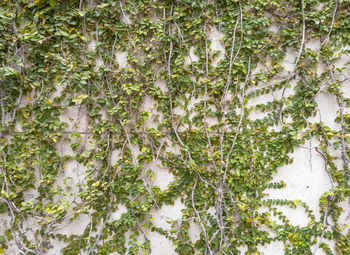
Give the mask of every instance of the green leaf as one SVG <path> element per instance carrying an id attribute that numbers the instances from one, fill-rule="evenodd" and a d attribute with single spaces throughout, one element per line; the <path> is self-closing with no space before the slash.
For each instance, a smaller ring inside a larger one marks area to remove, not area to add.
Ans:
<path id="1" fill-rule="evenodd" d="M 54 8 L 56 3 L 56 1 L 54 0 L 49 0 L 49 2 L 50 6 Z"/>

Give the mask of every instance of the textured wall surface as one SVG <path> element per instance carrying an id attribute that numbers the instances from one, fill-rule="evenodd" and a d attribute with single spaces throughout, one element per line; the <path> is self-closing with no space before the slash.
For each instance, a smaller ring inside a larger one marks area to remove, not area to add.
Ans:
<path id="1" fill-rule="evenodd" d="M 252 31 L 238 33 L 239 27 L 255 17 L 246 17 L 260 0 L 243 7 L 234 0 L 236 21 L 203 22 L 206 10 L 194 20 L 189 13 L 182 14 L 182 0 L 162 9 L 151 1 L 139 1 L 147 7 L 133 6 L 133 1 L 81 1 L 70 8 L 76 19 L 70 26 L 78 31 L 82 42 L 52 41 L 49 36 L 37 39 L 30 24 L 31 13 L 35 11 L 43 26 L 52 21 L 37 10 L 45 10 L 53 17 L 59 16 L 60 10 L 51 13 L 51 8 L 68 8 L 60 1 L 35 1 L 23 7 L 8 1 L 8 6 L 13 5 L 28 16 L 5 25 L 12 31 L 14 45 L 19 41 L 24 45 L 16 45 L 13 58 L 20 56 L 22 64 L 4 63 L 0 73 L 2 110 L 1 143 L 2 159 L 0 177 L 3 183 L 0 203 L 0 246 L 0 254 L 150 254 L 154 255 L 197 254 L 228 254 L 225 245 L 237 242 L 237 249 L 230 253 L 274 255 L 291 254 L 287 247 L 307 245 L 308 253 L 295 252 L 294 254 L 340 254 L 338 250 L 350 244 L 350 209 L 348 180 L 346 176 L 349 134 L 350 107 L 344 102 L 350 98 L 349 43 L 336 47 L 338 53 L 329 67 L 324 60 L 303 71 L 314 55 L 320 58 L 332 32 L 319 31 L 312 26 L 313 9 L 321 12 L 323 6 L 309 1 L 304 16 L 304 6 L 296 15 L 305 24 L 295 28 L 300 39 L 286 47 L 277 63 L 272 49 L 282 50 L 278 45 L 260 56 L 261 51 L 290 28 L 282 6 L 273 11 L 267 7 L 258 13 L 272 22 L 262 25 L 268 36 L 258 39 L 266 43 L 253 54 L 249 50 L 257 45 L 245 38 L 254 38 Z M 275 151 L 266 164 L 252 161 L 271 152 L 262 146 L 253 147 L 259 142 L 260 123 L 268 123 L 264 132 L 274 134 L 269 140 L 285 135 L 296 143 L 290 151 Z M 254 176 L 273 165 L 279 154 L 289 158 L 269 174 L 266 181 L 255 181 L 256 188 L 249 194 L 235 189 L 235 185 L 245 186 Z M 224 155 L 233 159 L 229 171 L 231 193 L 224 190 L 225 185 L 205 174 L 224 163 Z M 308 91 L 299 101 L 306 105 L 301 114 L 288 111 L 303 86 L 307 85 L 317 79 L 317 89 L 308 100 Z M 19 72 L 23 85 L 23 92 L 6 92 L 6 87 L 13 74 L 6 74 L 6 65 Z M 46 59 L 44 68 L 49 78 L 35 77 L 41 82 L 22 81 L 41 65 L 35 58 Z M 329 6 L 327 21 L 334 29 L 339 26 L 334 14 L 350 12 L 336 0 L 334 11 Z M 311 231 L 316 235 L 306 245 L 293 236 L 293 226 L 296 232 Z M 203 151 L 190 153 L 191 137 L 205 144 Z M 29 178 L 30 185 L 21 188 L 21 170 L 32 173 Z M 210 13 L 221 10 L 213 8 L 226 1 L 204 1 Z M 189 28 L 185 32 L 185 23 L 197 20 L 198 36 Z M 233 140 L 238 148 L 232 146 L 230 153 L 224 153 L 222 144 Z M 57 160 L 57 173 L 44 172 L 53 160 Z M 231 74 L 233 52 L 237 52 L 237 73 Z M 19 98 L 17 108 L 8 103 L 11 93 Z M 239 156 L 249 141 L 252 155 Z M 44 45 L 45 57 L 30 54 Z M 53 115 L 52 127 L 37 131 Z M 271 63 L 279 70 L 266 79 L 259 77 L 272 71 Z M 139 169 L 132 182 L 123 175 Z M 136 29 L 143 21 L 146 25 L 146 36 Z M 276 226 L 283 226 L 291 232 L 283 236 Z M 1 19 L 6 21 L 6 12 L 4 3 L 0 10 Z M 53 152 L 47 159 L 42 148 L 51 148 Z M 218 146 L 219 132 L 228 136 Z M 62 212 L 57 218 L 53 209 L 56 204 Z M 103 2 L 116 13 L 117 17 L 106 11 Z M 53 177 L 46 190 L 44 184 L 51 173 Z M 40 139 L 47 136 L 49 146 L 45 147 Z M 234 85 L 220 86 L 232 78 Z M 259 232 L 254 240 L 245 240 L 244 236 L 253 236 Z M 332 202 L 338 213 L 328 211 Z M 272 240 L 259 242 L 261 236 L 267 236 Z M 70 50 L 77 60 L 69 62 Z M 236 228 L 242 239 L 232 236 Z M 10 121 L 13 108 L 18 116 Z M 345 116 L 345 124 L 339 120 L 340 113 Z M 329 89 L 336 83 L 337 94 Z M 266 93 L 259 93 L 270 86 L 274 87 Z M 235 205 L 222 206 L 222 200 Z M 237 43 L 230 45 L 237 33 Z M 201 192 L 200 196 L 196 192 L 197 182 Z M 344 152 L 340 141 L 345 139 Z M 326 155 L 318 150 L 325 147 Z M 115 251 L 122 246 L 124 253 Z M 62 36 L 50 31 L 53 37 Z M 333 201 L 334 194 L 342 194 Z M 246 97 L 259 91 L 255 97 Z M 17 187 L 21 196 L 15 196 Z M 306 112 L 310 104 L 312 113 Z M 262 195 L 258 192 L 264 184 Z M 162 52 L 164 45 L 171 45 Z M 172 74 L 171 67 L 178 70 Z M 248 218 L 242 216 L 247 210 Z M 80 75 L 79 82 L 73 79 Z M 178 19 L 172 17 L 173 10 Z"/>
<path id="2" fill-rule="evenodd" d="M 273 179 L 274 182 L 282 181 L 286 184 L 285 188 L 278 190 L 265 190 L 269 198 L 280 199 L 300 200 L 307 203 L 314 212 L 319 221 L 319 197 L 332 187 L 329 178 L 324 168 L 325 161 L 316 151 L 305 148 L 299 148 L 290 156 L 294 159 L 293 163 L 279 168 Z M 319 107 L 319 113 L 309 121 L 318 122 L 321 116 L 324 124 L 335 130 L 341 128 L 335 121 L 338 108 L 335 97 L 321 93 L 316 97 Z M 178 198 L 173 205 L 164 205 L 158 210 L 152 210 L 154 225 L 167 230 L 171 229 L 168 220 L 181 220 L 183 205 Z M 87 116 L 88 112 L 80 106 L 72 106 L 61 116 L 61 120 L 69 123 L 69 129 L 84 132 L 88 127 Z M 150 232 L 146 235 L 151 241 L 152 255 L 168 255 L 177 254 L 171 241 L 156 232 Z M 88 226 L 90 219 L 89 215 L 81 215 L 72 222 L 64 222 L 57 233 L 69 235 L 81 235 Z M 286 215 L 292 225 L 303 227 L 308 225 L 309 219 L 303 208 L 294 209 L 282 206 L 277 208 Z M 161 166 L 161 162 L 152 162 L 150 167 L 156 166 L 156 174 L 152 184 L 159 187 L 164 191 L 174 178 L 167 167 Z M 70 177 L 70 186 L 73 187 L 81 182 L 86 170 L 84 166 L 72 161 L 66 167 L 64 175 L 60 176 L 59 183 L 63 178 Z M 262 255 L 277 255 L 284 254 L 284 245 L 280 242 L 273 242 L 258 248 Z M 344 201 L 343 206 L 344 210 L 341 214 L 340 221 L 344 228 L 344 235 L 349 231 L 350 205 Z M 280 96 L 281 91 L 276 91 L 270 95 L 264 95 L 249 101 L 250 106 L 261 103 L 265 104 Z M 193 242 L 197 241 L 201 232 L 200 225 L 191 221 L 189 234 Z M 220 41 L 221 34 L 215 31 L 211 36 L 213 50 L 224 50 Z M 110 221 L 118 220 L 128 210 L 123 204 L 119 204 L 116 210 L 110 217 Z M 62 143 L 57 146 L 61 155 L 74 155 L 69 143 Z M 55 241 L 53 247 L 47 254 L 59 254 L 61 249 L 65 247 L 64 243 Z M 127 66 L 126 53 L 117 51 L 116 60 L 123 67 Z M 296 55 L 291 52 L 286 57 L 285 68 L 291 70 L 293 66 L 293 60 Z M 150 110 L 155 102 L 146 97 L 142 106 L 142 110 Z M 345 96 L 350 98 L 350 81 L 343 86 Z M 257 112 L 252 112 L 249 118 L 256 119 L 263 118 L 264 114 Z M 318 141 L 314 139 L 304 145 L 308 147 L 318 146 Z M 165 83 L 159 80 L 155 82 L 162 90 L 166 90 Z M 118 150 L 112 154 L 112 164 L 118 160 Z M 349 57 L 344 57 L 339 62 L 339 66 L 345 65 Z M 11 219 L 3 215 L 2 222 L 5 226 Z M 314 254 L 325 254 L 322 250 L 314 248 Z M 35 197 L 35 193 L 27 192 L 28 200 Z M 332 156 L 340 158 L 339 151 L 334 150 Z M 90 50 L 94 50 L 95 41 L 89 43 Z M 60 87 L 51 97 L 53 98 L 59 95 Z M 196 55 L 191 55 L 192 62 L 196 60 Z M 215 208 L 212 208 L 211 214 L 215 217 Z M 10 254 L 19 254 L 15 248 Z M 148 121 L 147 126 L 152 127 L 152 121 Z M 309 47 L 317 47 L 317 43 L 313 43 Z M 79 192 L 73 188 L 72 193 Z M 27 222 L 28 226 L 35 223 Z M 273 129 L 278 130 L 279 125 Z M 178 114 L 182 114 L 180 108 Z M 243 246 L 242 252 L 246 251 Z M 292 88 L 289 93 L 293 93 Z M 98 69 L 98 60 L 96 68 Z M 171 148 L 169 150 L 177 151 Z M 341 166 L 341 160 L 338 165 Z"/>

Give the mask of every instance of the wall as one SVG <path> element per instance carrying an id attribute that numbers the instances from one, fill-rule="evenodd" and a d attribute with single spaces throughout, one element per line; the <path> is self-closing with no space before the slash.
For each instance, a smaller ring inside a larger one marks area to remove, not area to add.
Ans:
<path id="1" fill-rule="evenodd" d="M 79 98 L 77 90 L 73 101 L 60 112 L 59 120 L 67 124 L 61 137 L 54 144 L 60 157 L 69 155 L 73 159 L 65 161 L 52 186 L 63 188 L 52 199 L 56 204 L 62 202 L 62 206 L 67 205 L 66 214 L 62 221 L 52 225 L 46 240 L 50 244 L 46 254 L 59 254 L 67 244 L 57 239 L 53 235 L 80 236 L 91 239 L 100 235 L 107 224 L 112 224 L 127 214 L 130 209 L 127 205 L 120 203 L 116 197 L 112 197 L 113 205 L 105 218 L 93 229 L 91 223 L 95 217 L 95 208 L 82 208 L 83 213 L 77 213 L 77 217 L 72 222 L 70 218 L 78 211 L 73 205 L 82 203 L 82 196 L 78 193 L 88 190 L 86 186 L 96 185 L 101 175 L 96 169 L 103 169 L 102 164 L 96 158 L 88 164 L 78 163 L 75 157 L 94 151 L 98 142 L 91 131 L 93 125 L 90 114 L 92 109 Z M 311 226 L 314 222 L 323 221 L 324 210 L 320 209 L 320 199 L 324 193 L 336 187 L 337 183 L 330 177 L 328 170 L 329 166 L 322 155 L 315 149 L 321 145 L 319 136 L 310 136 L 303 145 L 295 147 L 294 152 L 287 155 L 294 161 L 277 168 L 269 183 L 284 181 L 285 185 L 282 189 L 265 188 L 265 199 L 287 199 L 296 202 L 295 207 L 277 205 L 273 206 L 289 219 L 290 224 L 301 228 Z M 142 162 L 143 169 L 138 178 L 145 183 L 146 189 L 151 192 L 153 186 L 158 186 L 161 191 L 168 191 L 178 178 L 171 167 L 167 166 L 158 158 L 159 154 L 171 152 L 177 156 L 184 152 L 180 142 L 174 142 L 169 135 L 161 138 L 158 153 L 150 162 Z M 174 199 L 173 204 L 154 205 L 150 210 L 152 226 L 168 231 L 178 228 L 183 219 L 190 224 L 188 236 L 194 245 L 201 237 L 202 229 L 196 217 L 186 218 L 183 213 L 187 210 L 190 192 L 186 191 L 185 198 L 179 196 Z M 298 136 L 307 135 L 314 124 L 321 123 L 333 132 L 340 134 L 342 127 L 340 123 L 335 121 L 340 111 L 337 97 L 327 91 L 329 84 L 322 84 L 314 98 L 317 108 L 312 116 L 307 119 L 308 127 L 300 129 Z M 150 241 L 151 254 L 158 255 L 181 254 L 176 252 L 174 242 L 158 232 L 152 230 L 146 226 L 140 230 L 141 234 L 134 237 L 131 229 L 125 234 L 126 244 L 133 239 L 139 244 Z M 271 111 L 264 112 L 255 107 L 260 104 L 267 104 L 281 98 L 295 95 L 298 79 L 291 79 L 291 88 L 280 88 L 263 95 L 251 98 L 246 103 L 244 109 L 251 110 L 247 118 L 252 121 L 261 120 L 268 117 Z M 174 115 L 180 119 L 188 114 L 192 120 L 197 114 L 195 106 L 212 98 L 204 93 L 193 95 L 190 90 L 186 95 L 174 95 L 180 103 L 174 109 Z M 223 39 L 226 35 L 215 27 L 210 27 L 207 39 L 211 53 L 218 52 L 211 62 L 210 68 L 219 67 L 228 56 L 227 47 Z M 146 93 L 142 98 L 138 112 L 147 111 L 151 114 L 144 122 L 144 129 L 156 128 L 165 119 L 164 112 L 157 110 L 157 102 L 153 97 Z M 285 77 L 295 70 L 295 66 L 300 56 L 297 48 L 287 47 L 286 54 L 281 64 L 283 69 L 275 78 Z M 21 229 L 26 231 L 24 235 L 31 241 L 36 242 L 36 232 L 41 227 L 36 220 L 42 216 L 32 214 L 21 221 Z M 86 48 L 95 59 L 94 73 L 98 73 L 106 65 L 97 50 L 96 33 L 87 37 Z M 348 199 L 337 203 L 342 209 L 338 222 L 344 237 L 349 235 L 350 206 Z M 40 167 L 35 165 L 35 186 L 25 191 L 23 201 L 37 203 L 41 193 L 37 190 L 41 177 Z M 113 56 L 118 72 L 122 72 L 133 66 L 129 63 L 130 52 L 118 48 Z M 258 246 L 259 254 L 272 255 L 284 254 L 285 244 L 281 241 L 275 241 Z M 189 70 L 191 65 L 199 64 L 201 56 L 196 55 L 196 46 L 191 46 L 187 55 L 183 57 L 184 69 Z M 132 156 L 133 164 L 138 165 L 139 155 L 143 156 L 142 146 L 133 144 L 125 137 L 125 144 Z M 57 83 L 47 96 L 53 102 L 56 98 L 65 97 L 69 86 Z M 341 55 L 334 64 L 338 68 L 344 68 L 342 77 L 350 77 L 349 55 Z M 266 57 L 250 72 L 252 80 L 261 73 L 268 72 L 270 58 Z M 311 246 L 312 254 L 327 254 L 317 245 L 321 242 L 328 243 L 331 250 L 335 251 L 335 241 L 319 236 L 317 243 Z M 343 169 L 343 162 L 340 150 L 331 145 L 328 149 L 329 155 L 334 161 L 338 170 Z M 124 148 L 112 148 L 108 157 L 109 165 L 118 165 L 123 153 Z M 304 52 L 309 50 L 318 54 L 322 39 L 312 37 L 305 45 Z M 34 89 L 19 98 L 24 101 L 19 110 L 31 104 L 29 98 L 40 98 L 39 89 Z M 12 226 L 12 214 L 8 211 L 1 214 L 1 222 L 4 227 L 0 230 L 0 234 Z M 169 91 L 164 77 L 156 77 L 152 84 L 166 95 Z M 265 83 L 260 81 L 259 86 L 247 86 L 246 95 L 277 81 L 270 80 Z M 341 84 L 341 90 L 344 98 L 350 98 L 350 79 Z M 132 15 L 125 10 L 120 20 L 130 27 L 133 21 Z M 18 244 L 9 241 L 9 249 L 4 254 L 19 254 Z M 115 121 L 106 109 L 102 107 L 100 121 Z M 218 117 L 206 116 L 204 121 L 211 126 L 218 124 Z M 267 232 L 273 238 L 277 232 L 262 224 L 257 229 Z M 24 133 L 23 122 L 17 120 L 13 132 Z M 315 219 L 311 219 L 303 207 L 297 205 L 303 202 L 312 210 Z M 214 219 L 218 217 L 217 209 L 212 206 L 204 212 L 211 215 Z M 270 132 L 282 132 L 283 127 L 280 123 L 274 126 L 269 126 Z M 81 250 L 78 254 L 89 254 L 96 245 L 102 244 L 103 240 L 96 240 L 91 250 Z M 189 129 L 189 125 L 180 121 L 179 133 L 185 132 Z M 321 76 L 327 69 L 321 63 L 317 68 L 317 75 Z M 277 216 L 269 215 L 272 222 L 283 224 Z M 77 150 L 72 148 L 77 141 L 81 141 L 84 145 Z M 239 248 L 243 255 L 248 249 L 244 243 Z M 256 211 L 261 214 L 269 210 L 260 206 Z M 277 26 L 271 25 L 269 31 L 277 34 Z M 155 172 L 151 177 L 146 173 L 150 168 Z M 129 117 L 134 124 L 139 115 Z M 226 132 L 235 132 L 235 128 L 229 126 Z M 344 107 L 344 114 L 350 114 L 349 107 Z M 79 134 L 79 138 L 70 136 L 73 131 Z M 233 95 L 228 93 L 226 100 L 233 100 Z M 6 138 L 10 142 L 14 134 L 8 134 Z M 188 106 L 182 96 L 186 97 L 190 100 Z M 286 118 L 284 125 L 294 122 Z M 325 225 L 326 230 L 332 231 L 331 226 Z M 213 111 L 217 110 L 214 105 L 210 105 Z M 192 76 L 194 82 L 202 83 Z M 167 147 L 161 150 L 163 144 L 167 144 Z M 235 111 L 240 112 L 240 104 Z M 108 254 L 120 254 L 115 251 Z M 154 73 L 161 72 L 155 68 Z M 338 51 L 346 50 L 346 46 Z M 113 239 L 112 235 L 105 239 Z M 128 199 L 133 199 L 129 193 Z M 153 22 L 158 23 L 156 17 Z M 243 100 L 242 95 L 237 95 Z M 31 116 L 33 121 L 36 116 Z M 197 250 L 197 254 L 203 254 Z"/>

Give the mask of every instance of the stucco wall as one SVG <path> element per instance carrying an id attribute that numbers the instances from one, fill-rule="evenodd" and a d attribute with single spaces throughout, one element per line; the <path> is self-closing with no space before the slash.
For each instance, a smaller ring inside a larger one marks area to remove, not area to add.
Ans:
<path id="1" fill-rule="evenodd" d="M 331 182 L 324 166 L 325 162 L 321 155 L 312 149 L 320 143 L 315 138 L 304 144 L 305 147 L 296 149 L 291 156 L 294 160 L 292 164 L 280 167 L 274 177 L 275 182 L 283 180 L 286 185 L 282 190 L 267 189 L 268 198 L 279 199 L 302 200 L 313 210 L 317 220 L 320 218 L 319 200 L 322 194 L 332 187 Z M 317 115 L 309 119 L 310 124 L 320 122 L 334 130 L 340 130 L 340 125 L 334 121 L 339 110 L 335 97 L 327 93 L 320 91 L 316 98 L 318 109 Z M 67 191 L 67 198 L 73 202 L 83 183 L 87 168 L 73 160 L 65 165 L 65 171 L 56 182 L 61 185 L 65 177 L 70 187 Z M 152 209 L 154 226 L 168 230 L 172 227 L 169 221 L 181 220 L 182 211 L 185 207 L 178 198 L 173 205 L 164 205 L 158 209 Z M 87 109 L 79 105 L 69 106 L 60 119 L 69 124 L 67 131 L 73 131 L 84 132 L 89 129 Z M 171 241 L 156 232 L 149 231 L 144 234 L 151 240 L 152 255 L 170 255 L 177 254 Z M 151 185 L 158 186 L 164 191 L 174 179 L 172 172 L 157 159 L 145 166 L 145 170 L 152 167 L 156 173 Z M 84 232 L 91 220 L 91 215 L 82 214 L 72 222 L 66 221 L 54 232 L 69 235 L 80 235 Z M 301 206 L 295 209 L 279 206 L 275 206 L 288 217 L 292 225 L 307 226 L 310 220 Z M 221 39 L 223 34 L 213 28 L 209 37 L 213 51 L 218 50 L 222 51 L 212 65 L 216 64 L 224 57 L 225 51 Z M 145 95 L 141 110 L 151 111 L 151 116 L 146 122 L 147 127 L 157 127 L 152 121 L 153 118 L 162 118 L 161 114 L 154 107 L 155 101 Z M 266 103 L 281 97 L 282 90 L 277 90 L 267 95 L 263 95 L 250 99 L 247 104 L 247 108 L 262 103 Z M 270 255 L 283 255 L 284 244 L 279 242 L 274 242 L 259 248 L 261 254 Z M 344 202 L 340 220 L 344 227 L 343 233 L 349 233 L 350 207 L 348 202 Z M 298 53 L 289 48 L 283 64 L 286 74 L 294 68 L 294 63 Z M 70 145 L 75 141 L 63 140 L 56 145 L 62 156 L 75 155 Z M 192 221 L 189 235 L 194 243 L 198 240 L 201 232 L 199 224 Z M 120 203 L 107 221 L 111 222 L 120 218 L 123 213 L 127 212 L 126 206 Z M 127 67 L 127 52 L 117 51 L 115 58 L 120 67 Z M 48 254 L 54 255 L 59 254 L 65 244 L 57 240 L 52 240 L 53 247 Z M 338 67 L 346 67 L 345 75 L 350 75 L 350 69 L 346 65 L 349 57 L 345 56 L 337 62 Z M 197 62 L 198 58 L 193 52 L 195 48 L 190 48 L 191 55 L 185 59 L 185 65 L 190 65 L 192 61 Z M 88 134 L 81 134 L 86 143 L 85 149 L 87 150 L 95 143 Z M 267 114 L 253 110 L 249 117 L 253 119 L 262 119 Z M 9 215 L 1 214 L 0 221 L 3 226 L 7 226 L 11 219 Z M 345 96 L 350 98 L 350 79 L 342 87 Z M 319 41 L 315 40 L 305 46 L 316 51 L 320 46 Z M 37 195 L 36 190 L 26 193 L 27 201 L 33 200 Z M 156 80 L 155 85 L 167 92 L 164 80 Z M 118 160 L 120 151 L 114 150 L 111 159 L 112 164 Z M 36 228 L 35 218 L 25 220 L 27 225 Z M 88 43 L 89 50 L 94 51 L 97 43 L 93 40 Z M 341 158 L 340 151 L 335 149 L 331 151 L 333 157 Z M 62 88 L 58 87 L 56 92 L 52 94 L 52 99 L 60 95 Z M 178 154 L 180 149 L 175 146 L 166 149 Z M 15 246 L 5 254 L 19 254 Z M 184 110 L 179 107 L 174 109 L 176 114 L 183 114 Z M 322 250 L 314 247 L 314 254 L 325 254 Z M 131 152 L 136 155 L 140 153 L 137 148 L 130 147 Z M 286 91 L 285 96 L 294 94 L 293 87 Z M 197 102 L 204 98 L 198 98 L 191 101 L 190 108 Z M 251 74 L 259 73 L 264 65 L 259 66 Z M 218 122 L 214 117 L 207 121 L 212 125 Z M 97 57 L 95 71 L 102 63 Z M 28 231 L 28 238 L 34 238 L 33 233 Z M 282 126 L 275 126 L 273 130 L 280 130 Z M 211 214 L 215 217 L 215 208 L 211 209 Z M 339 168 L 343 162 L 338 160 Z M 16 130 L 21 131 L 20 124 Z M 242 253 L 246 250 L 243 246 Z M 319 66 L 320 72 L 323 66 Z M 348 108 L 346 113 L 350 113 Z M 143 237 L 139 237 L 141 242 Z"/>

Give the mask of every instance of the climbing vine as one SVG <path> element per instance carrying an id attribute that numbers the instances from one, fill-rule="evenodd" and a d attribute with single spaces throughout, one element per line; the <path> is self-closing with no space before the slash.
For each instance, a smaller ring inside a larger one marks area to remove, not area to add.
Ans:
<path id="1" fill-rule="evenodd" d="M 315 254 L 319 249 L 328 254 L 350 254 L 350 231 L 339 218 L 350 202 L 349 133 L 350 129 L 349 64 L 338 65 L 350 52 L 350 3 L 344 0 L 161 0 L 5 0 L 0 2 L 0 153 L 0 219 L 7 219 L 0 232 L 0 253 L 31 254 L 49 254 L 58 242 L 63 243 L 61 253 L 66 255 L 81 254 L 152 254 L 149 233 L 155 232 L 171 241 L 177 254 L 242 254 L 260 254 L 260 247 L 275 242 L 283 242 L 285 254 Z M 330 188 L 319 198 L 319 218 L 304 200 L 269 199 L 268 190 L 285 188 L 286 182 L 272 179 L 280 168 L 293 162 L 292 153 L 299 148 L 310 154 L 310 168 L 314 168 L 311 156 L 317 154 L 324 162 L 324 168 L 318 171 L 327 174 Z M 324 120 L 316 98 L 321 94 L 335 99 L 338 109 L 335 121 L 338 129 L 330 128 Z M 165 205 L 174 205 L 178 200 L 183 206 L 181 219 L 171 219 L 165 215 L 171 228 L 158 227 L 152 216 Z M 294 226 L 282 211 L 282 207 L 303 208 L 308 218 L 307 227 Z M 174 178 L 165 190 L 154 183 L 160 166 L 167 168 Z M 82 234 L 59 232 L 62 228 L 76 224 L 84 216 L 90 218 Z M 189 235 L 191 223 L 200 227 L 200 237 L 195 242 Z M 122 205 L 127 209 L 117 220 L 111 217 Z M 293 58 L 290 69 L 284 63 L 291 54 Z M 273 96 L 269 102 L 263 102 L 263 96 Z M 71 117 L 70 112 L 76 112 L 78 117 Z"/>

